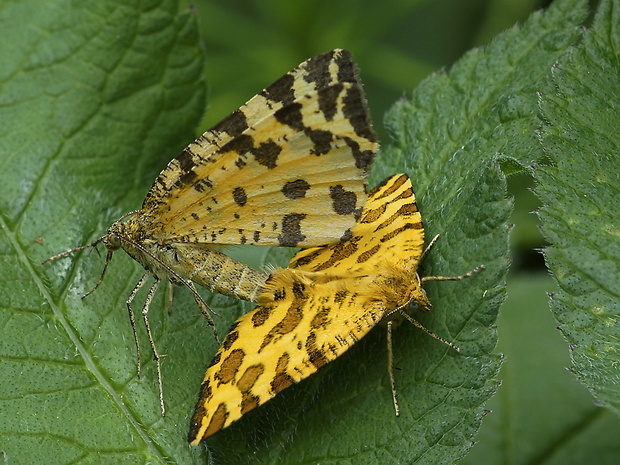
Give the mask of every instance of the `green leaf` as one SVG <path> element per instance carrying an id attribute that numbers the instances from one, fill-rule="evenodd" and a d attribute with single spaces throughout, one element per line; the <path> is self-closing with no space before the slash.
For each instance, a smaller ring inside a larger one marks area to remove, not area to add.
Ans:
<path id="1" fill-rule="evenodd" d="M 385 176 L 399 165 L 401 159 L 406 159 L 406 166 L 415 176 L 418 194 L 426 195 L 424 188 L 432 182 L 435 189 L 441 186 L 442 191 L 432 194 L 452 198 L 460 186 L 453 182 L 453 171 L 460 172 L 474 160 L 473 169 L 499 157 L 503 164 L 519 164 L 523 166 L 539 161 L 543 156 L 535 130 L 543 124 L 538 108 L 538 93 L 549 87 L 549 70 L 566 49 L 579 38 L 579 25 L 585 14 L 585 2 L 580 0 L 561 0 L 553 3 L 548 11 L 534 13 L 522 27 L 514 27 L 498 36 L 486 48 L 469 51 L 449 72 L 438 72 L 422 82 L 410 98 L 399 101 L 386 116 L 386 123 L 394 141 L 386 151 L 387 160 L 380 168 L 380 177 Z"/>
<path id="2" fill-rule="evenodd" d="M 533 273 L 528 276 L 512 275 L 508 281 L 508 294 L 498 320 L 499 343 L 497 347 L 507 357 L 498 376 L 504 381 L 497 393 L 485 406 L 491 411 L 485 418 L 476 439 L 477 445 L 461 463 L 465 465 L 486 463 L 523 465 L 533 463 L 576 465 L 587 463 L 606 464 L 616 463 L 620 454 L 620 444 L 615 433 L 620 427 L 620 419 L 607 410 L 595 407 L 588 393 L 565 368 L 570 363 L 565 344 L 549 309 L 547 293 L 555 288 L 552 278 L 545 273 Z"/>
<path id="3" fill-rule="evenodd" d="M 539 214 L 545 236 L 552 245 L 544 251 L 547 263 L 561 290 L 551 297 L 551 307 L 570 346 L 573 369 L 576 375 L 588 388 L 598 402 L 620 414 L 620 325 L 620 228 L 618 222 L 620 215 L 620 64 L 617 51 L 620 44 L 620 34 L 618 30 L 620 1 L 604 1 L 599 8 L 592 29 L 585 33 L 583 44 L 563 56 L 554 68 L 553 75 L 556 91 L 541 97 L 541 108 L 549 124 L 542 133 L 542 143 L 553 164 L 533 171 L 537 184 L 536 192 L 543 204 Z"/>
<path id="4" fill-rule="evenodd" d="M 201 354 L 206 361 L 214 346 L 198 342 L 212 339 L 200 320 L 179 312 L 167 319 L 161 314 L 162 298 L 151 316 L 160 351 L 170 357 L 164 362 L 169 416 L 160 418 L 154 373 L 147 345 L 143 378 L 136 379 L 135 349 L 123 301 L 141 272 L 130 259 L 114 259 L 103 287 L 87 299 L 79 298 L 95 284 L 103 263 L 97 254 L 76 256 L 41 266 L 42 260 L 67 248 L 88 243 L 122 213 L 136 207 L 160 168 L 192 138 L 194 125 L 201 117 L 205 104 L 205 86 L 201 79 L 204 56 L 199 48 L 195 22 L 187 9 L 172 0 L 138 4 L 108 0 L 82 2 L 29 0 L 3 3 L 0 12 L 1 149 L 0 180 L 4 192 L 0 199 L 0 290 L 2 337 L 0 341 L 0 448 L 7 463 L 163 463 L 171 456 L 180 463 L 202 462 L 200 450 L 188 448 L 185 441 L 190 401 L 199 384 L 202 366 L 194 372 L 184 367 L 188 352 Z"/>

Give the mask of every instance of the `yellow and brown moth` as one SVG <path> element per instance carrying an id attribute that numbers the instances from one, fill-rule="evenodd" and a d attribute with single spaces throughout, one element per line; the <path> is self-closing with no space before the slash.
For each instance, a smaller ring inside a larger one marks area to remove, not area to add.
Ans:
<path id="1" fill-rule="evenodd" d="M 48 262 L 102 242 L 108 250 L 103 273 L 95 288 L 100 284 L 113 253 L 121 248 L 147 270 L 131 293 L 127 301 L 139 357 L 139 349 L 131 304 L 137 293 L 151 276 L 155 279 L 146 297 L 143 314 L 161 385 L 159 357 L 150 330 L 147 314 L 150 303 L 161 281 L 188 287 L 201 310 L 212 324 L 207 306 L 195 288 L 195 283 L 222 294 L 252 301 L 256 299 L 268 276 L 234 260 L 215 249 L 218 245 L 241 244 L 298 247 L 310 247 L 334 243 L 347 236 L 361 213 L 366 197 L 366 180 L 368 171 L 378 147 L 355 64 L 347 50 L 334 50 L 308 60 L 279 79 L 185 148 L 159 175 L 145 197 L 142 208 L 128 213 L 112 224 L 104 235 L 88 245 L 51 257 Z"/>
<path id="2" fill-rule="evenodd" d="M 390 330 L 392 320 L 403 317 L 420 326 L 405 310 L 412 304 L 425 312 L 431 306 L 421 285 L 428 280 L 460 280 L 478 271 L 479 267 L 462 276 L 450 277 L 429 276 L 420 278 L 416 271 L 424 253 L 424 230 L 409 177 L 402 174 L 389 178 L 371 192 L 361 217 L 348 239 L 328 246 L 302 250 L 293 257 L 288 268 L 274 270 L 258 300 L 260 306 L 239 318 L 233 325 L 206 372 L 199 399 L 190 425 L 189 442 L 194 445 L 229 425 L 249 411 L 264 403 L 289 386 L 309 376 L 326 364 L 340 356 L 382 320 L 386 320 Z"/>

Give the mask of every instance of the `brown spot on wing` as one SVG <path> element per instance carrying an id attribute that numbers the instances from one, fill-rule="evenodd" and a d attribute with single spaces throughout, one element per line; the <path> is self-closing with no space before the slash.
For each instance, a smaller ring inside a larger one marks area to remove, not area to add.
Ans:
<path id="1" fill-rule="evenodd" d="M 311 332 L 309 336 L 306 339 L 306 350 L 308 357 L 309 361 L 318 369 L 330 362 L 331 360 L 327 358 L 321 349 L 317 346 L 316 342 L 317 336 L 315 332 Z"/>
<path id="2" fill-rule="evenodd" d="M 357 197 L 355 193 L 344 189 L 340 184 L 335 186 L 330 186 L 330 194 L 334 211 L 341 215 L 347 215 L 352 213 L 355 211 L 357 202 Z"/>
<path id="3" fill-rule="evenodd" d="M 318 155 L 323 155 L 328 153 L 331 149 L 331 143 L 333 139 L 333 135 L 330 131 L 318 129 L 307 129 L 307 128 L 303 130 L 307 136 L 313 143 L 313 147 L 310 151 L 311 154 Z"/>
<path id="4" fill-rule="evenodd" d="M 302 103 L 296 102 L 285 106 L 274 113 L 274 116 L 279 123 L 287 125 L 292 128 L 296 130 L 301 131 L 304 129 L 303 118 L 301 111 L 302 107 Z"/>
<path id="5" fill-rule="evenodd" d="M 212 131 L 217 132 L 226 132 L 229 136 L 233 138 L 238 136 L 242 134 L 248 127 L 246 118 L 242 111 L 238 109 L 234 111 L 227 117 L 220 122 L 212 128 Z"/>
<path id="6" fill-rule="evenodd" d="M 385 212 L 386 207 L 384 204 L 374 209 L 366 209 L 363 214 L 361 220 L 360 218 L 360 223 L 371 224 L 377 221 Z"/>
<path id="7" fill-rule="evenodd" d="M 360 102 L 366 102 L 360 86 L 351 86 L 347 91 L 343 99 L 344 108 L 343 109 L 343 113 L 353 127 L 357 135 L 372 141 L 376 141 L 376 135 L 368 122 L 369 115 L 366 110 L 365 105 L 361 105 Z"/>
<path id="8" fill-rule="evenodd" d="M 222 345 L 223 348 L 226 349 L 230 348 L 237 340 L 239 336 L 239 332 L 234 328 L 237 326 L 233 326 L 229 331 Z"/>
<path id="9" fill-rule="evenodd" d="M 272 313 L 273 307 L 269 306 L 263 306 L 259 307 L 253 312 L 252 317 L 252 323 L 255 328 L 261 326 L 268 320 Z"/>
<path id="10" fill-rule="evenodd" d="M 270 140 L 269 141 L 263 142 L 257 147 L 252 149 L 250 151 L 255 158 L 258 163 L 270 169 L 272 169 L 277 166 L 278 157 L 282 150 L 282 147 L 274 141 Z"/>
<path id="11" fill-rule="evenodd" d="M 278 241 L 281 246 L 294 247 L 300 242 L 304 241 L 307 237 L 301 233 L 301 222 L 307 215 L 303 213 L 291 213 L 286 215 L 282 219 L 282 232 L 278 237 Z"/>
<path id="12" fill-rule="evenodd" d="M 242 393 L 246 393 L 251 391 L 255 384 L 258 378 L 265 372 L 265 368 L 263 364 L 256 364 L 247 368 L 243 374 L 237 382 L 237 386 Z"/>
<path id="13" fill-rule="evenodd" d="M 283 335 L 290 333 L 295 330 L 303 319 L 303 312 L 306 304 L 307 298 L 305 291 L 305 287 L 302 283 L 294 282 L 293 285 L 293 295 L 294 297 L 284 316 L 265 336 L 258 351 L 260 352 L 264 347 L 276 340 Z"/>
<path id="14" fill-rule="evenodd" d="M 294 91 L 294 84 L 295 78 L 291 73 L 287 73 L 258 94 L 263 96 L 267 99 L 273 102 L 280 102 L 283 106 L 293 103 L 295 98 Z"/>
<path id="15" fill-rule="evenodd" d="M 276 373 L 274 377 L 271 382 L 271 390 L 274 394 L 279 392 L 295 383 L 295 380 L 287 373 L 288 365 L 290 361 L 290 357 L 288 353 L 284 353 L 279 357 L 276 368 Z"/>
<path id="16" fill-rule="evenodd" d="M 228 152 L 234 152 L 241 155 L 244 155 L 251 151 L 254 147 L 254 142 L 252 137 L 246 134 L 242 134 L 227 143 L 222 147 L 221 152 L 225 153 Z"/>
<path id="17" fill-rule="evenodd" d="M 331 52 L 333 59 L 338 65 L 338 81 L 345 82 L 358 82 L 358 74 L 356 66 L 352 59 L 351 53 L 347 50 L 342 49 L 336 52 L 334 51 Z"/>
<path id="18" fill-rule="evenodd" d="M 330 249 L 331 253 L 328 259 L 318 263 L 316 256 L 310 255 L 301 258 L 297 261 L 293 263 L 293 267 L 302 267 L 312 263 L 316 263 L 311 269 L 316 272 L 323 271 L 332 267 L 341 261 L 355 254 L 358 250 L 361 237 L 355 236 L 346 241 L 340 242 L 331 246 Z"/>
<path id="19" fill-rule="evenodd" d="M 210 180 L 208 176 L 205 177 L 205 178 L 197 180 L 193 185 L 193 187 L 196 191 L 201 193 L 213 188 L 213 184 Z"/>
<path id="20" fill-rule="evenodd" d="M 355 159 L 356 167 L 364 170 L 364 172 L 367 172 L 373 161 L 375 155 L 373 150 L 361 150 L 359 143 L 352 139 L 345 136 L 344 140 L 351 150 Z"/>
<path id="21" fill-rule="evenodd" d="M 290 199 L 297 199 L 306 197 L 306 192 L 310 189 L 310 185 L 306 181 L 302 179 L 298 179 L 296 180 L 287 182 L 282 188 L 282 192 L 284 196 Z"/>
<path id="22" fill-rule="evenodd" d="M 419 221 L 418 223 L 407 223 L 401 227 L 390 231 L 381 238 L 381 242 L 387 242 L 401 234 L 403 232 L 410 229 L 422 229 L 422 225 Z"/>
<path id="23" fill-rule="evenodd" d="M 295 260 L 295 256 L 291 262 L 290 261 L 289 267 L 294 268 L 300 268 L 305 266 L 315 261 L 317 256 L 320 256 L 322 253 L 322 249 L 316 248 L 310 252 L 306 255 Z"/>
<path id="24" fill-rule="evenodd" d="M 308 83 L 312 84 L 317 88 L 322 88 L 328 85 L 332 82 L 332 74 L 329 69 L 329 65 L 334 57 L 333 52 L 319 55 L 308 60 L 306 66 L 304 66 L 306 72 L 303 79 Z"/>
<path id="25" fill-rule="evenodd" d="M 205 380 L 201 385 L 199 401 L 196 406 L 194 413 L 190 422 L 190 429 L 188 435 L 188 441 L 192 443 L 197 436 L 202 425 L 202 419 L 207 417 L 208 413 L 205 407 L 212 397 L 212 391 L 209 380 Z"/>
<path id="26" fill-rule="evenodd" d="M 327 88 L 319 94 L 319 107 L 325 118 L 328 122 L 333 120 L 337 112 L 338 106 L 337 104 L 338 98 L 342 91 L 344 87 L 342 83 L 337 83 Z"/>
<path id="27" fill-rule="evenodd" d="M 380 251 L 381 247 L 379 244 L 378 244 L 373 247 L 369 249 L 364 251 L 358 256 L 357 261 L 359 263 L 363 263 L 367 261 L 373 257 L 376 253 Z"/>
<path id="28" fill-rule="evenodd" d="M 208 426 L 205 432 L 205 438 L 210 436 L 218 431 L 223 428 L 229 415 L 229 413 L 224 403 L 220 403 L 212 416 Z"/>
<path id="29" fill-rule="evenodd" d="M 310 325 L 313 330 L 321 329 L 325 329 L 330 321 L 329 316 L 331 313 L 332 309 L 328 307 L 322 306 L 317 312 L 312 319 Z"/>
<path id="30" fill-rule="evenodd" d="M 242 398 L 240 409 L 241 416 L 253 409 L 260 405 L 260 399 L 256 396 L 253 395 L 249 392 L 243 393 Z"/>
<path id="31" fill-rule="evenodd" d="M 245 356 L 245 352 L 241 349 L 234 349 L 222 362 L 218 371 L 214 374 L 213 379 L 218 380 L 218 384 L 225 384 L 233 382 L 236 378 L 239 369 Z"/>
<path id="32" fill-rule="evenodd" d="M 242 207 L 247 203 L 247 195 L 244 188 L 240 187 L 236 187 L 233 191 L 233 199 L 236 204 Z"/>

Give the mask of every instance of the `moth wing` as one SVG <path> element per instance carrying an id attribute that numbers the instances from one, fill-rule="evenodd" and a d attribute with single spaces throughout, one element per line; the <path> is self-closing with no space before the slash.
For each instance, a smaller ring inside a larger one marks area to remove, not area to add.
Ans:
<path id="1" fill-rule="evenodd" d="M 285 388 L 306 378 L 316 372 L 319 368 L 340 356 L 380 321 L 384 313 L 381 303 L 365 301 L 365 296 L 347 290 L 364 284 L 357 279 L 346 282 L 342 280 L 316 284 L 304 284 L 293 274 L 281 273 L 271 285 L 280 298 L 260 306 L 237 320 L 207 371 L 201 389 L 201 394 L 190 425 L 189 442 L 194 445 L 232 423 L 251 410 L 265 403 Z"/>
<path id="2" fill-rule="evenodd" d="M 327 272 L 333 274 L 338 273 L 344 276 L 361 275 L 384 272 L 385 264 L 413 273 L 422 256 L 424 244 L 424 232 L 422 219 L 417 206 L 410 179 L 406 174 L 399 174 L 385 180 L 370 193 L 359 222 L 351 229 L 351 237 L 347 240 L 323 247 L 305 249 L 298 252 L 290 262 L 289 268 L 313 272 Z"/>
<path id="3" fill-rule="evenodd" d="M 228 244 L 250 244 L 296 246 L 316 246 L 337 241 L 355 224 L 366 198 L 366 175 L 378 147 L 356 68 L 348 51 L 335 50 L 306 61 L 261 92 L 219 124 L 192 143 L 162 171 L 144 200 L 142 213 L 158 241 Z"/>

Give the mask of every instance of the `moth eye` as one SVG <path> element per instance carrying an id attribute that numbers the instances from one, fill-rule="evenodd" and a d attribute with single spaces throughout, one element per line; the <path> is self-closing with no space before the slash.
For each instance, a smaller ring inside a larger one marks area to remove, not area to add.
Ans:
<path id="1" fill-rule="evenodd" d="M 115 251 L 121 248 L 121 239 L 119 235 L 112 233 L 110 233 L 105 237 L 104 244 L 109 251 Z"/>

